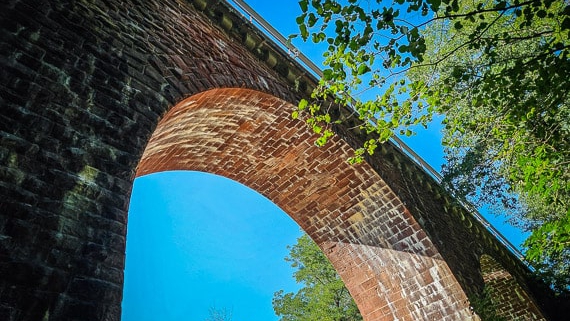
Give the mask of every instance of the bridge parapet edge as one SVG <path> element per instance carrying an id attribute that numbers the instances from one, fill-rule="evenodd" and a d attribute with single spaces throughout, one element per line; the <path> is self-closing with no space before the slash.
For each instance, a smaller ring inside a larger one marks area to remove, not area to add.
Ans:
<path id="1" fill-rule="evenodd" d="M 304 66 L 300 62 L 296 60 L 297 54 L 296 49 L 286 50 L 280 47 L 274 39 L 260 31 L 254 24 L 252 20 L 248 18 L 224 1 L 188 0 L 194 7 L 205 14 L 220 26 L 231 37 L 237 41 L 242 43 L 261 61 L 275 71 L 289 83 L 293 89 L 305 96 L 309 95 L 317 85 L 318 81 L 316 77 Z"/>

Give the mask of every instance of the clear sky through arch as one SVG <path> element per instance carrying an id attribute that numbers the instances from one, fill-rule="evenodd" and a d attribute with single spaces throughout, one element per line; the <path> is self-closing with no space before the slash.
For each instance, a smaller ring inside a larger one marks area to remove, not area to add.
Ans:
<path id="1" fill-rule="evenodd" d="M 125 282 L 122 321 L 169 321 L 180 320 L 201 321 L 207 318 L 209 307 L 224 308 L 233 311 L 233 321 L 266 321 L 277 320 L 272 309 L 271 300 L 274 292 L 280 289 L 295 291 L 298 287 L 294 281 L 288 264 L 283 259 L 288 253 L 286 246 L 293 243 L 301 234 L 298 225 L 273 203 L 258 193 L 230 179 L 206 173 L 186 171 L 174 171 L 153 174 L 137 178 L 133 190 L 129 212 Z"/>

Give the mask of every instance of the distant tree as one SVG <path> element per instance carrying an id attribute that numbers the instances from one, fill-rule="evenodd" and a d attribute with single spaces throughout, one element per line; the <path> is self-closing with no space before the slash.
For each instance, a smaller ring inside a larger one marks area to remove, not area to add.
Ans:
<path id="1" fill-rule="evenodd" d="M 296 293 L 284 293 L 283 289 L 274 294 L 273 303 L 274 311 L 281 321 L 357 321 L 362 320 L 362 316 L 344 284 L 331 264 L 316 244 L 305 234 L 298 239 L 296 244 L 289 247 L 290 253 L 285 259 L 296 270 L 293 274 L 297 282 L 304 286 Z"/>
<path id="2" fill-rule="evenodd" d="M 228 308 L 217 308 L 213 306 L 214 307 L 210 307 L 209 312 L 209 316 L 204 320 L 207 321 L 231 321 L 232 319 L 232 311 L 227 309 Z"/>

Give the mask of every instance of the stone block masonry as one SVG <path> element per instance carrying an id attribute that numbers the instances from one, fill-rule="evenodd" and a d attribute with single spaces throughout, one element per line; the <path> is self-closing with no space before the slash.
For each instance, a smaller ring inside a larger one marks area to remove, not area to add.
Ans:
<path id="1" fill-rule="evenodd" d="M 496 269 L 508 274 L 510 283 L 518 285 L 516 305 L 501 305 L 502 312 L 529 320 L 540 320 L 549 315 L 548 296 L 535 289 L 526 269 L 425 174 L 389 144 L 365 164 L 350 167 L 344 160 L 364 137 L 344 127 L 335 128 L 339 134 L 329 148 L 316 148 L 313 136 L 301 122 L 289 119 L 290 108 L 309 92 L 316 80 L 223 2 L 168 0 L 125 1 L 101 0 L 49 1 L 7 0 L 0 3 L 0 320 L 120 320 L 128 203 L 135 176 L 170 169 L 189 169 L 211 172 L 234 179 L 262 193 L 286 211 L 319 244 L 341 274 L 366 320 L 478 320 L 469 309 L 468 297 L 480 291 L 486 282 L 493 282 Z M 514 300 L 508 293 L 501 300 Z"/>

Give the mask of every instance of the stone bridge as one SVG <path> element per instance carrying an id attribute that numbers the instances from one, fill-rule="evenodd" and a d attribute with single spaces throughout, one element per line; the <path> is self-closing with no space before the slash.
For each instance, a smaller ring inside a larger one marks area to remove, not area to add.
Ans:
<path id="1" fill-rule="evenodd" d="M 491 288 L 499 313 L 509 319 L 532 320 L 555 318 L 549 292 L 532 282 L 529 270 L 429 176 L 391 144 L 385 144 L 377 154 L 361 165 L 351 166 L 344 161 L 366 136 L 340 125 L 330 147 L 318 149 L 313 143 L 315 137 L 302 122 L 290 119 L 290 110 L 317 82 L 303 68 L 225 2 L 200 0 L 75 0 L 63 1 L 3 0 L 0 9 L 0 320 L 120 320 L 127 217 L 127 211 L 134 177 L 164 170 L 194 170 L 219 174 L 244 184 L 269 198 L 291 216 L 321 247 L 345 281 L 365 320 L 479 320 L 470 309 L 469 298 L 481 292 L 484 286 Z"/>

